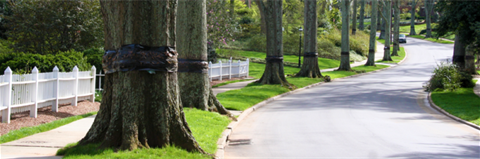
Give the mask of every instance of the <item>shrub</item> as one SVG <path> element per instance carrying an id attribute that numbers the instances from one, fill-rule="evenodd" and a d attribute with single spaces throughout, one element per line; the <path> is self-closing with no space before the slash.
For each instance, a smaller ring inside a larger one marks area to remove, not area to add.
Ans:
<path id="1" fill-rule="evenodd" d="M 284 55 L 298 55 L 299 48 L 300 42 L 299 43 L 300 38 L 298 33 L 294 34 L 284 34 L 283 37 L 283 49 Z M 302 47 L 302 55 L 304 51 L 303 49 L 304 39 L 303 35 L 302 34 L 302 42 L 300 47 Z"/>
<path id="2" fill-rule="evenodd" d="M 251 51 L 266 52 L 266 36 L 262 34 L 258 35 L 256 35 L 251 38 L 250 39 L 247 44 L 247 50 Z"/>
<path id="3" fill-rule="evenodd" d="M 341 56 L 341 51 L 340 47 L 335 46 L 335 44 L 331 41 L 325 38 L 319 38 L 317 44 L 318 51 L 319 57 L 333 59 L 335 60 L 339 60 Z"/>
<path id="4" fill-rule="evenodd" d="M 473 87 L 472 76 L 466 73 L 464 73 L 460 72 L 456 66 L 450 63 L 443 63 L 443 62 L 435 68 L 434 73 L 433 71 L 434 74 L 427 83 L 425 87 L 427 91 L 429 91 L 450 90 L 451 91 L 461 87 Z"/>
<path id="5" fill-rule="evenodd" d="M 85 50 L 83 53 L 83 55 L 86 59 L 88 63 L 95 66 L 96 68 L 96 72 L 99 73 L 102 69 L 102 59 L 104 52 L 104 50 L 99 48 L 92 48 Z"/>

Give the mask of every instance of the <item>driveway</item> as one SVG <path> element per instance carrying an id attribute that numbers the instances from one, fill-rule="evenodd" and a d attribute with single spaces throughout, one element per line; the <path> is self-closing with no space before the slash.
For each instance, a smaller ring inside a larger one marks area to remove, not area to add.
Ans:
<path id="1" fill-rule="evenodd" d="M 230 137 L 230 143 L 225 149 L 225 158 L 371 158 L 409 158 L 413 159 L 424 158 L 472 158 L 476 159 L 480 158 L 480 131 L 456 122 L 438 113 L 425 104 L 426 93 L 422 91 L 422 86 L 430 77 L 437 64 L 451 58 L 453 53 L 453 44 L 439 44 L 412 38 L 408 38 L 408 43 L 403 45 L 408 53 L 408 59 L 399 66 L 379 72 L 353 78 L 341 79 L 293 94 L 277 100 L 255 111 L 238 125 Z"/>

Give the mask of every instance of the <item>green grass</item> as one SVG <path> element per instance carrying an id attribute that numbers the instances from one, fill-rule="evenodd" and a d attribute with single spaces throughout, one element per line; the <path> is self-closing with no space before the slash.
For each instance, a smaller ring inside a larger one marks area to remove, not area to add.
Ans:
<path id="1" fill-rule="evenodd" d="M 450 41 L 448 41 L 440 39 L 429 38 L 425 38 L 425 36 L 421 35 L 412 35 L 408 36 L 411 37 L 425 40 L 438 43 L 447 44 L 454 44 L 454 42 Z"/>
<path id="2" fill-rule="evenodd" d="M 30 127 L 26 127 L 16 130 L 11 131 L 8 133 L 1 136 L 0 137 L 0 144 L 20 139 L 34 134 L 43 132 L 51 130 L 56 128 L 70 123 L 77 120 L 94 115 L 98 112 L 91 112 L 86 114 L 68 117 L 63 119 L 52 121 L 52 122 L 36 126 Z"/>
<path id="3" fill-rule="evenodd" d="M 224 56 L 231 57 L 244 57 L 248 58 L 265 59 L 266 57 L 266 53 L 261 52 L 249 51 L 238 50 L 222 49 L 217 49 L 217 53 Z M 318 63 L 320 68 L 332 68 L 339 67 L 341 61 L 324 58 L 318 58 Z M 298 56 L 296 55 L 283 55 L 284 61 L 286 62 L 298 64 Z M 301 60 L 303 63 L 303 57 L 302 55 Z"/>
<path id="4" fill-rule="evenodd" d="M 214 85 L 211 87 L 214 88 L 226 85 L 232 83 L 240 82 L 254 80 L 252 79 L 243 79 L 239 80 L 236 80 L 228 81 Z"/>
<path id="5" fill-rule="evenodd" d="M 116 152 L 112 149 L 98 149 L 99 144 L 90 144 L 88 145 L 75 147 L 76 143 L 72 143 L 57 152 L 57 155 L 65 155 L 65 159 L 72 158 L 124 158 L 163 158 L 167 159 L 174 158 L 202 158 L 209 159 L 212 157 L 198 153 L 190 153 L 184 150 L 172 146 L 168 146 L 163 148 L 139 149 L 132 151 L 120 151 Z M 188 108 L 184 110 L 187 122 L 196 140 L 203 149 L 207 152 L 213 154 L 216 152 L 217 148 L 216 142 L 221 136 L 221 134 L 230 122 L 228 118 L 217 113 Z"/>
<path id="6" fill-rule="evenodd" d="M 417 24 L 419 25 L 415 25 L 415 30 L 416 34 L 418 34 L 422 31 L 420 30 L 425 30 L 426 28 L 426 24 Z M 410 32 L 410 25 L 406 25 L 408 26 L 400 26 L 400 30 L 399 28 L 400 33 L 404 33 L 409 34 Z"/>
<path id="7" fill-rule="evenodd" d="M 406 55 L 404 48 L 405 47 L 400 47 L 400 51 L 398 51 L 399 56 L 391 56 L 391 57 L 393 61 L 386 61 L 378 60 L 375 62 L 388 63 L 398 63 L 404 59 L 405 57 L 405 53 Z M 393 51 L 393 47 L 391 47 L 391 54 Z"/>
<path id="8" fill-rule="evenodd" d="M 241 110 L 245 110 L 262 101 L 275 96 L 289 91 L 288 89 L 279 85 L 263 85 L 252 83 L 241 89 L 228 91 L 217 95 L 217 99 L 228 109 Z M 322 79 L 309 78 L 299 77 L 287 77 L 287 81 L 292 84 L 299 88 L 307 86 L 311 84 L 317 83 L 322 81 Z M 355 71 L 333 71 L 329 72 L 322 72 L 322 75 L 329 75 L 332 79 L 345 77 L 357 74 Z M 364 66 L 354 67 L 353 70 L 359 71 L 363 71 L 368 72 L 389 67 L 385 65 L 378 65 L 376 66 Z M 257 72 L 263 72 L 266 64 L 258 64 L 252 65 L 251 63 L 250 67 L 250 71 L 254 70 Z M 299 68 L 289 67 L 284 67 L 285 73 L 290 72 L 295 73 L 299 71 Z M 261 77 L 262 73 L 256 73 Z M 252 66 L 256 68 L 252 70 Z"/>
<path id="9" fill-rule="evenodd" d="M 455 91 L 432 92 L 431 96 L 434 103 L 449 113 L 460 118 L 473 123 L 480 126 L 480 97 L 473 92 L 473 88 L 460 88 Z"/>
<path id="10" fill-rule="evenodd" d="M 95 90 L 95 101 L 97 102 L 101 102 L 103 96 L 102 91 L 99 90 Z"/>

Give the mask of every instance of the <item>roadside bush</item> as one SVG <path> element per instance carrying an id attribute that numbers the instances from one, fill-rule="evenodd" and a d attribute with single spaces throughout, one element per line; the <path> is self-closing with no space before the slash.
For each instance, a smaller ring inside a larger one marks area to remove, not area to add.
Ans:
<path id="1" fill-rule="evenodd" d="M 96 67 L 96 72 L 99 73 L 102 69 L 102 59 L 104 52 L 104 50 L 100 48 L 92 48 L 88 49 L 83 52 L 83 56 L 85 57 L 88 63 Z"/>
<path id="2" fill-rule="evenodd" d="M 298 55 L 299 48 L 300 42 L 299 43 L 300 38 L 298 33 L 294 34 L 284 34 L 283 37 L 283 51 L 285 55 Z M 304 40 L 302 35 L 302 41 L 301 45 L 302 49 L 302 55 L 304 51 L 303 48 Z"/>
<path id="3" fill-rule="evenodd" d="M 443 63 L 443 62 L 435 68 L 434 73 L 433 71 L 434 74 L 430 79 L 426 85 L 427 86 L 424 86 L 427 91 L 441 91 L 445 90 L 452 91 L 457 89 L 461 87 L 473 87 L 472 76 L 466 73 L 460 72 L 457 67 L 453 64 L 449 63 Z"/>
<path id="4" fill-rule="evenodd" d="M 317 44 L 318 51 L 319 57 L 326 58 L 330 59 L 339 60 L 341 56 L 341 51 L 340 47 L 335 46 L 335 44 L 331 41 L 325 38 L 319 38 Z"/>
<path id="5" fill-rule="evenodd" d="M 250 39 L 247 43 L 247 50 L 250 51 L 266 52 L 266 36 L 261 34 L 260 35 L 256 35 L 251 38 Z"/>
<path id="6" fill-rule="evenodd" d="M 74 51 L 66 51 L 64 52 L 60 52 L 54 55 L 50 54 L 45 55 L 26 53 L 20 53 L 0 54 L 0 70 L 4 70 L 8 67 L 10 67 L 14 73 L 30 73 L 32 69 L 36 66 L 40 72 L 51 72 L 56 65 L 61 72 L 67 72 L 72 71 L 73 67 L 76 66 L 78 67 L 80 71 L 86 71 L 91 69 L 91 65 L 87 61 L 87 59 L 83 57 L 83 53 Z M 5 71 L 0 71 L 1 75 Z"/>

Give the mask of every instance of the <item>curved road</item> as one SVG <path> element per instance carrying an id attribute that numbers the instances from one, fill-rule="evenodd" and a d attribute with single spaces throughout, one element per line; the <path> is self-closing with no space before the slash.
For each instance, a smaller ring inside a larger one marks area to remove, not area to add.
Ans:
<path id="1" fill-rule="evenodd" d="M 422 86 L 430 77 L 434 68 L 439 62 L 451 59 L 453 51 L 453 45 L 433 43 L 426 41 L 409 38 L 408 43 L 404 45 L 408 54 L 407 60 L 399 66 L 379 72 L 365 75 L 358 77 L 337 80 L 281 98 L 257 110 L 240 123 L 231 135 L 229 144 L 225 149 L 225 158 L 371 158 L 434 158 L 438 159 L 449 158 L 465 158 L 480 159 L 480 131 L 454 121 L 442 115 L 425 105 L 426 94 L 422 91 Z"/>

